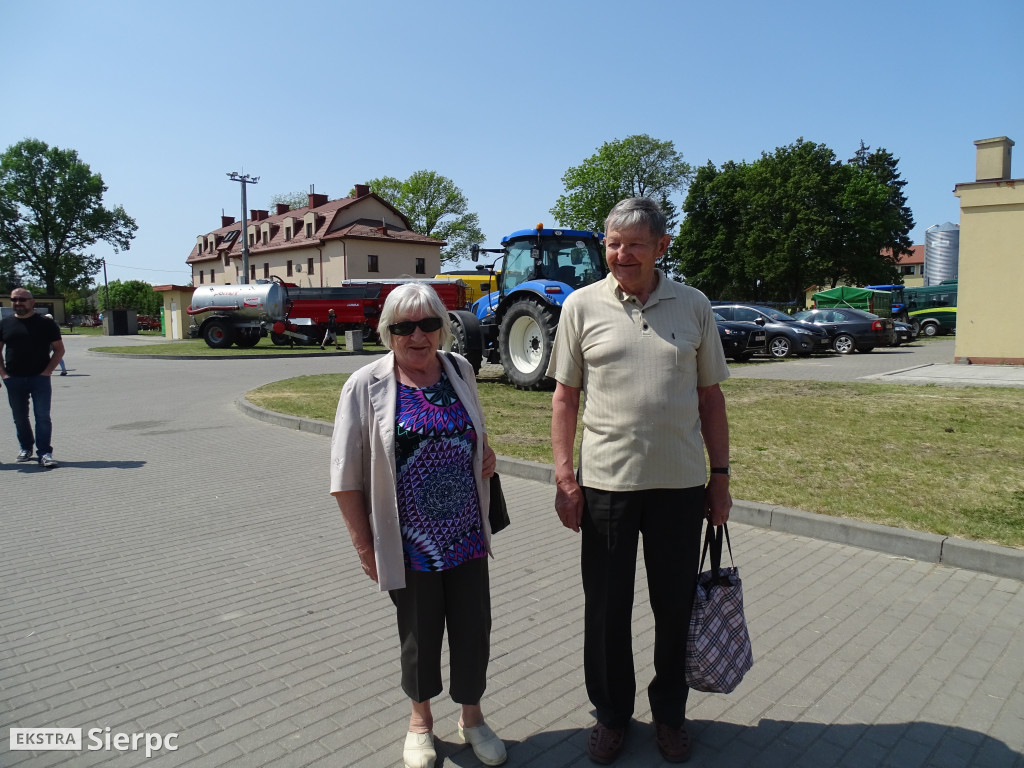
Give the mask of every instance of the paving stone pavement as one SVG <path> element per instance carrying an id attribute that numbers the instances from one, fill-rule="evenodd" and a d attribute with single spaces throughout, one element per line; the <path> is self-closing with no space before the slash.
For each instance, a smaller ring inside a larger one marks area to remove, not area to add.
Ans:
<path id="1" fill-rule="evenodd" d="M 234 404 L 237 397 L 258 384 L 300 374 L 352 370 L 367 358 L 330 355 L 320 359 L 187 361 L 110 358 L 84 351 L 97 341 L 69 338 L 70 376 L 54 378 L 55 471 L 12 463 L 17 447 L 11 427 L 0 451 L 3 498 L 0 554 L 0 766 L 41 766 L 398 766 L 409 708 L 401 689 L 392 605 L 362 574 L 326 484 L 327 439 L 248 418 Z M 688 715 L 697 741 L 691 765 L 873 768 L 877 766 L 1024 766 L 1024 583 L 1009 579 L 739 524 L 729 527 L 745 590 L 756 665 L 733 695 L 692 693 Z M 557 525 L 547 484 L 507 476 L 504 481 L 514 524 L 496 537 L 491 570 L 494 625 L 486 713 L 509 748 L 509 766 L 587 766 L 584 730 L 593 722 L 581 675 L 582 621 L 577 536 Z M 9 727 L 74 727 L 124 733 L 179 733 L 173 751 L 10 751 Z M 616 766 L 660 766 L 643 688 L 651 676 L 652 624 L 639 568 L 634 630 L 639 694 L 626 750 Z M 443 697 L 434 703 L 442 766 L 479 766 L 470 749 L 456 742 L 457 706 Z"/>

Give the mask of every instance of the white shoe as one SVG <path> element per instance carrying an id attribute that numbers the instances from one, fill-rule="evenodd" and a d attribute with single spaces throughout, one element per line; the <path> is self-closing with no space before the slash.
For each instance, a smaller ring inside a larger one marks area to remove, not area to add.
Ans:
<path id="1" fill-rule="evenodd" d="M 459 735 L 465 743 L 470 743 L 476 756 L 484 765 L 495 766 L 503 764 L 507 758 L 507 752 L 504 744 L 485 722 L 479 726 L 475 727 L 465 727 L 460 724 L 458 729 Z"/>
<path id="2" fill-rule="evenodd" d="M 433 736 L 432 731 L 425 733 L 419 733 L 409 732 L 405 740 L 403 757 L 405 768 L 433 768 L 436 758 L 436 753 L 433 743 Z"/>

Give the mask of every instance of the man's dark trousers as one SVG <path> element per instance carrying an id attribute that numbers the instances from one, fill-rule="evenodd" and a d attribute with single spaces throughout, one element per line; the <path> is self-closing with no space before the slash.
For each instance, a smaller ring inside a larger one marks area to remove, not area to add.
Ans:
<path id="1" fill-rule="evenodd" d="M 7 390 L 7 394 L 16 427 L 17 438 L 22 449 L 31 452 L 35 443 L 38 456 L 54 452 L 50 443 L 52 436 L 52 424 L 50 414 L 52 391 L 50 377 L 41 375 L 33 376 L 10 376 L 3 382 Z M 31 398 L 36 430 L 34 435 L 29 416 L 29 402 Z"/>
<path id="2" fill-rule="evenodd" d="M 587 690 L 598 720 L 609 728 L 624 728 L 633 715 L 636 687 L 632 648 L 632 616 L 638 537 L 642 533 L 650 599 L 655 622 L 654 678 L 647 690 L 654 720 L 675 728 L 683 724 L 688 689 L 684 673 L 684 651 L 696 584 L 704 510 L 704 486 L 690 488 L 615 492 L 584 488 L 585 505 L 582 523 L 582 578 L 585 596 L 585 636 L 584 661 Z"/>

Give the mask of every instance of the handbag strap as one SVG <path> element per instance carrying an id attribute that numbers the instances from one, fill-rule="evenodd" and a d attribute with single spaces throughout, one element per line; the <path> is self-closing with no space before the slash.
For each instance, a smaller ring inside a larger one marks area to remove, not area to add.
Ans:
<path id="1" fill-rule="evenodd" d="M 720 579 L 723 535 L 729 552 L 731 565 L 735 567 L 727 525 L 715 527 L 708 520 L 704 541 L 699 571 L 703 571 L 705 559 L 709 551 L 711 555 L 711 571 L 716 581 Z"/>
<path id="2" fill-rule="evenodd" d="M 446 351 L 441 352 L 449 362 L 456 372 L 461 379 L 466 380 L 457 361 L 452 353 Z"/>

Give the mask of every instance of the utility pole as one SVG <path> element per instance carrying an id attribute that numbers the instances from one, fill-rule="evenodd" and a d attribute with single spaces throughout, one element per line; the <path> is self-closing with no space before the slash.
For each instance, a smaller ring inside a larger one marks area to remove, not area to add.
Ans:
<path id="1" fill-rule="evenodd" d="M 241 230 L 240 235 L 242 242 L 242 254 L 243 258 L 242 269 L 243 272 L 241 284 L 248 284 L 250 279 L 249 266 L 249 256 L 247 230 L 247 207 L 246 184 L 257 184 L 260 177 L 252 177 L 247 174 L 240 174 L 237 172 L 232 172 L 227 174 L 232 181 L 240 182 L 241 186 L 241 206 L 242 210 L 241 219 Z"/>

